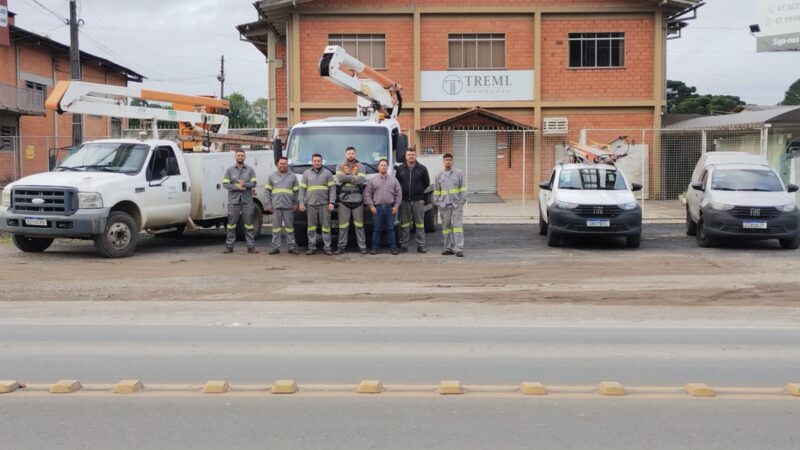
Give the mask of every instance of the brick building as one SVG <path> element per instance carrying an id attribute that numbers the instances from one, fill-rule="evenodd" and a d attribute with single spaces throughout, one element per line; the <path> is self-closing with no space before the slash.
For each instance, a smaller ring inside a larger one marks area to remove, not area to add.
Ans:
<path id="1" fill-rule="evenodd" d="M 9 38 L 6 46 L 0 40 L 0 185 L 13 178 L 49 170 L 49 149 L 71 145 L 72 114 L 59 115 L 44 108 L 44 101 L 58 81 L 71 79 L 69 46 L 20 28 L 14 25 L 14 14 L 9 12 L 7 30 Z M 83 81 L 124 86 L 130 81 L 142 81 L 143 76 L 125 67 L 89 53 L 81 52 L 82 76 Z M 124 119 L 90 116 L 85 114 L 83 121 L 85 138 L 114 136 L 120 134 L 124 124 Z"/>

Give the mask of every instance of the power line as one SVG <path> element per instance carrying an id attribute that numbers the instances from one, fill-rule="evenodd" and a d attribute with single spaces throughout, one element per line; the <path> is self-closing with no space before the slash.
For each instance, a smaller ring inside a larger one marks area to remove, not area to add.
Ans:
<path id="1" fill-rule="evenodd" d="M 61 15 L 39 2 L 39 0 L 28 0 L 30 1 L 37 5 L 42 9 L 49 13 L 57 18 L 65 24 L 69 24 L 69 19 Z"/>

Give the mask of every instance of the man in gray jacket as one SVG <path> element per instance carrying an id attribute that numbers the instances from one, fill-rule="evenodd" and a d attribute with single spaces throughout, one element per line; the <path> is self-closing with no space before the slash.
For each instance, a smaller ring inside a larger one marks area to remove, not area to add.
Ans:
<path id="1" fill-rule="evenodd" d="M 464 244 L 463 231 L 463 208 L 466 202 L 467 191 L 462 171 L 453 167 L 453 156 L 449 153 L 444 153 L 443 158 L 444 170 L 436 176 L 433 194 L 433 202 L 438 208 L 441 214 L 444 243 L 445 248 L 441 255 L 455 255 L 459 257 L 464 257 L 463 248 Z"/>
<path id="2" fill-rule="evenodd" d="M 322 167 L 322 158 L 320 154 L 313 154 L 312 159 L 312 167 L 303 173 L 299 187 L 299 210 L 307 213 L 307 220 L 308 250 L 305 255 L 316 255 L 316 239 L 317 227 L 321 225 L 325 254 L 330 255 L 334 254 L 331 248 L 331 232 L 330 225 L 331 211 L 335 208 L 336 188 L 333 173 L 329 170 Z"/>
<path id="3" fill-rule="evenodd" d="M 345 151 L 345 161 L 336 166 L 336 177 L 340 187 L 338 207 L 339 231 L 338 248 L 334 254 L 340 255 L 345 253 L 348 240 L 348 233 L 351 216 L 353 221 L 358 246 L 361 254 L 367 254 L 364 226 L 364 205 L 363 190 L 366 183 L 366 169 L 356 158 L 356 151 L 354 147 L 348 147 Z"/>
<path id="4" fill-rule="evenodd" d="M 299 188 L 299 183 L 294 173 L 288 171 L 288 158 L 281 156 L 278 162 L 278 170 L 269 176 L 266 186 L 266 201 L 265 208 L 268 213 L 272 214 L 272 248 L 268 255 L 274 255 L 280 252 L 282 230 L 285 234 L 288 248 L 288 253 L 294 255 L 298 254 L 294 233 L 293 222 L 293 216 L 298 204 L 297 199 Z"/>
<path id="5" fill-rule="evenodd" d="M 236 164 L 226 170 L 223 180 L 223 186 L 228 192 L 228 210 L 226 246 L 224 253 L 232 253 L 234 243 L 236 239 L 236 227 L 239 220 L 243 221 L 248 253 L 258 253 L 255 247 L 255 228 L 253 224 L 253 214 L 254 210 L 253 191 L 257 184 L 256 175 L 254 169 L 244 163 L 246 158 L 244 150 L 235 151 L 235 158 Z"/>

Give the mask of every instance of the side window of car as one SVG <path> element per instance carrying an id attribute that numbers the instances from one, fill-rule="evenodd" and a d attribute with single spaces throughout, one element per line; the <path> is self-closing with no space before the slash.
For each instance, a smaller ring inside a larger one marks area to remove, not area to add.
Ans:
<path id="1" fill-rule="evenodd" d="M 549 182 L 549 186 L 552 190 L 554 187 L 556 173 L 555 169 L 554 169 L 551 174 L 551 176 Z"/>
<path id="2" fill-rule="evenodd" d="M 708 169 L 705 169 L 702 175 L 701 181 L 703 188 L 707 189 L 708 187 L 707 183 L 708 179 Z"/>

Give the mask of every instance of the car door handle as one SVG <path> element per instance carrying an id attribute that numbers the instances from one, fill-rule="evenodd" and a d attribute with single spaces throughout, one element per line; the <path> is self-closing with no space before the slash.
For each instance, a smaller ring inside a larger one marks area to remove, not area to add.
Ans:
<path id="1" fill-rule="evenodd" d="M 183 192 L 187 192 L 187 182 L 183 181 L 185 182 L 182 182 L 182 188 Z"/>

